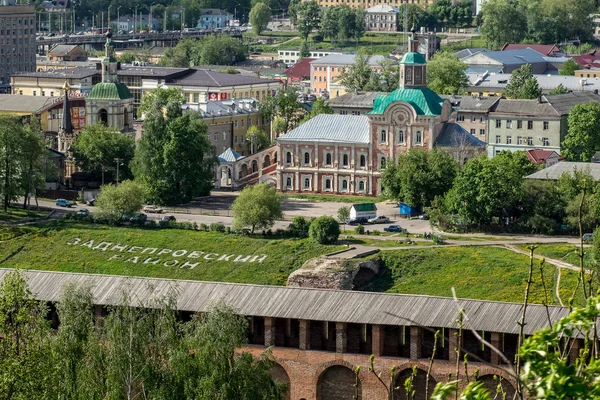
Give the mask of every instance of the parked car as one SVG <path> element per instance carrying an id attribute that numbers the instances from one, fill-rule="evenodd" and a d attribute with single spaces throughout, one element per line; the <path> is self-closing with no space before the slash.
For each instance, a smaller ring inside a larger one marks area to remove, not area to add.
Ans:
<path id="1" fill-rule="evenodd" d="M 89 215 L 89 210 L 85 209 L 79 209 L 76 213 L 76 215 L 87 216 Z"/>
<path id="2" fill-rule="evenodd" d="M 159 220 L 163 222 L 176 221 L 176 218 L 172 215 L 165 215 Z"/>
<path id="3" fill-rule="evenodd" d="M 348 219 L 346 222 L 346 224 L 351 225 L 365 225 L 369 223 L 369 220 L 365 217 L 359 217 L 352 219 Z"/>
<path id="4" fill-rule="evenodd" d="M 316 95 L 312 94 L 310 94 L 309 96 L 308 94 L 307 100 L 310 102 L 315 102 L 317 99 Z"/>
<path id="5" fill-rule="evenodd" d="M 94 206 L 95 204 L 96 199 L 94 198 L 92 198 L 88 200 L 87 199 L 86 204 L 89 206 Z"/>
<path id="6" fill-rule="evenodd" d="M 137 213 L 137 214 L 130 218 L 129 221 L 133 223 L 144 223 L 147 219 L 147 215 L 143 213 Z"/>
<path id="7" fill-rule="evenodd" d="M 390 219 L 388 217 L 384 216 L 376 216 L 376 217 L 368 219 L 368 222 L 372 224 L 385 223 L 389 223 L 390 221 Z"/>
<path id="8" fill-rule="evenodd" d="M 384 232 L 403 232 L 404 230 L 403 228 L 398 225 L 390 225 L 390 226 L 383 228 Z"/>
<path id="9" fill-rule="evenodd" d="M 424 220 L 429 220 L 430 218 L 428 214 L 424 213 L 425 214 L 421 214 L 419 217 L 419 219 Z"/>
<path id="10" fill-rule="evenodd" d="M 71 207 L 72 205 L 72 203 L 71 202 L 61 198 L 59 199 L 57 199 L 55 203 L 57 206 L 66 207 Z"/>
<path id="11" fill-rule="evenodd" d="M 163 211 L 163 209 L 157 206 L 153 205 L 150 205 L 143 208 L 143 211 L 149 213 L 162 213 Z"/>
<path id="12" fill-rule="evenodd" d="M 584 233 L 582 237 L 583 242 L 591 242 L 593 239 L 593 234 L 591 233 Z"/>

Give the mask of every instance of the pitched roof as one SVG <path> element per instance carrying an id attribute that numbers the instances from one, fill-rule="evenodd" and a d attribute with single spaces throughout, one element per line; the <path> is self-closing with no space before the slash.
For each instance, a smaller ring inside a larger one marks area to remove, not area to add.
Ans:
<path id="1" fill-rule="evenodd" d="M 539 74 L 534 74 L 540 88 L 546 93 L 554 89 L 561 83 L 567 90 L 575 92 L 581 91 L 592 92 L 597 89 L 600 90 L 600 78 L 584 78 L 572 76 Z M 478 88 L 493 88 L 501 90 L 506 86 L 510 78 L 511 74 L 501 73 L 483 75 L 483 73 L 476 74 L 468 71 L 467 74 L 471 83 L 471 90 Z M 492 70 L 486 67 L 486 70 Z"/>
<path id="2" fill-rule="evenodd" d="M 318 66 L 331 65 L 335 66 L 342 65 L 352 65 L 355 63 L 356 55 L 354 54 L 330 54 L 330 55 L 320 58 L 316 60 L 311 63 L 313 65 L 320 65 Z M 374 66 L 378 66 L 384 60 L 390 58 L 384 56 L 378 55 L 373 56 L 369 56 L 368 61 L 369 65 Z"/>
<path id="3" fill-rule="evenodd" d="M 526 49 L 522 49 L 502 51 L 489 51 L 482 53 L 487 57 L 503 65 L 517 65 L 541 63 L 546 63 L 544 56 L 540 53 L 527 47 Z M 469 58 L 473 56 L 468 56 L 462 61 L 470 65 Z M 476 65 L 476 62 L 472 63 Z"/>
<path id="4" fill-rule="evenodd" d="M 540 102 L 536 99 L 531 100 L 523 99 L 500 99 L 495 105 L 491 111 L 492 113 L 509 115 L 551 117 L 560 117 L 561 114 L 558 113 L 550 103 L 544 102 Z"/>
<path id="5" fill-rule="evenodd" d="M 470 318 L 464 320 L 464 328 L 490 332 L 517 334 L 520 330 L 517 324 L 522 312 L 523 304 L 465 299 L 455 300 L 449 297 L 441 297 L 340 290 L 269 286 L 135 277 L 41 271 L 23 271 L 33 295 L 39 300 L 53 302 L 60 300 L 61 288 L 68 282 L 90 285 L 95 305 L 122 305 L 124 289 L 131 293 L 132 305 L 146 304 L 173 290 L 178 294 L 176 306 L 178 310 L 198 313 L 208 311 L 218 302 L 224 302 L 242 315 L 365 324 L 419 326 L 456 329 L 456 317 L 462 308 Z M 551 321 L 555 322 L 569 314 L 569 309 L 564 307 L 529 304 L 527 308 L 527 323 L 524 327 L 524 333 L 530 335 L 537 330 L 548 327 L 548 314 Z M 0 280 L 12 269 L 0 269 Z"/>
<path id="6" fill-rule="evenodd" d="M 366 116 L 341 115 L 332 114 L 320 114 L 311 119 L 288 133 L 281 136 L 276 140 L 280 142 L 310 141 L 313 142 L 330 142 L 351 143 L 368 144 L 370 140 L 369 123 L 369 118 Z"/>
<path id="7" fill-rule="evenodd" d="M 224 87 L 231 86 L 268 83 L 276 83 L 281 81 L 276 80 L 259 78 L 248 76 L 224 73 L 203 69 L 197 69 L 193 73 L 182 78 L 172 80 L 171 83 L 187 86 Z"/>
<path id="8" fill-rule="evenodd" d="M 365 10 L 365 12 L 370 13 L 398 13 L 399 9 L 400 8 L 392 6 L 386 5 L 376 5 Z"/>
<path id="9" fill-rule="evenodd" d="M 486 112 L 490 110 L 500 98 L 498 97 L 477 97 L 465 96 L 460 99 L 459 111 L 478 112 Z"/>
<path id="10" fill-rule="evenodd" d="M 204 118 L 210 118 L 224 116 L 230 116 L 244 114 L 256 114 L 259 112 L 257 103 L 259 102 L 254 98 L 242 98 L 240 99 L 234 99 L 218 101 L 209 101 L 205 103 L 188 103 L 182 104 L 182 109 L 190 109 L 198 111 L 202 116 Z"/>
<path id="11" fill-rule="evenodd" d="M 565 172 L 571 175 L 576 171 L 583 171 L 590 174 L 595 180 L 600 180 L 600 163 L 575 162 L 562 161 L 551 166 L 527 176 L 524 178 L 530 179 L 553 180 L 558 180 Z"/>
<path id="12" fill-rule="evenodd" d="M 450 122 L 445 122 L 435 141 L 434 146 L 444 147 L 467 146 L 485 148 L 486 143 L 480 140 L 464 129 L 463 127 L 456 123 Z"/>
<path id="13" fill-rule="evenodd" d="M 48 53 L 49 55 L 62 56 L 68 55 L 71 51 L 80 47 L 77 45 L 62 45 L 61 44 L 54 46 Z"/>
<path id="14" fill-rule="evenodd" d="M 302 58 L 302 59 L 289 68 L 284 71 L 284 74 L 289 78 L 293 80 L 301 80 L 307 77 L 310 77 L 310 63 L 316 59 L 314 58 Z"/>
<path id="15" fill-rule="evenodd" d="M 11 112 L 28 112 L 33 113 L 38 111 L 51 104 L 58 97 L 40 96 L 22 96 L 11 94 L 0 94 L 0 113 Z"/>
<path id="16" fill-rule="evenodd" d="M 128 88 L 123 83 L 117 82 L 110 83 L 106 82 L 101 82 L 96 84 L 95 84 L 86 99 L 91 100 L 121 100 L 128 99 L 133 97 L 130 92 Z"/>
<path id="17" fill-rule="evenodd" d="M 218 156 L 219 163 L 220 162 L 234 162 L 242 158 L 244 158 L 245 157 L 236 152 L 230 147 Z"/>
<path id="18" fill-rule="evenodd" d="M 584 104 L 588 103 L 592 101 L 600 102 L 600 95 L 596 94 L 592 92 L 574 92 L 570 93 L 554 95 L 548 95 L 544 97 L 561 115 L 565 115 L 569 113 L 572 107 L 579 104 Z"/>
<path id="19" fill-rule="evenodd" d="M 334 107 L 360 108 L 364 108 L 373 109 L 374 101 L 377 96 L 388 94 L 384 92 L 364 92 L 359 94 L 351 93 L 347 93 L 341 96 L 336 97 L 332 99 L 327 100 L 327 103 Z"/>
<path id="20" fill-rule="evenodd" d="M 467 48 L 454 53 L 459 59 L 462 59 L 471 56 L 471 55 L 483 52 L 487 52 L 489 50 L 485 48 Z"/>
<path id="21" fill-rule="evenodd" d="M 559 51 L 561 50 L 555 44 L 551 45 L 527 44 L 511 44 L 507 43 L 502 47 L 501 51 L 524 49 L 528 48 L 538 52 L 539 53 L 547 56 Z"/>
<path id="22" fill-rule="evenodd" d="M 526 152 L 528 159 L 532 162 L 537 164 L 541 164 L 547 160 L 550 157 L 554 155 L 559 156 L 557 152 L 552 150 L 538 149 L 528 149 L 530 150 L 526 150 Z"/>
<path id="23" fill-rule="evenodd" d="M 444 101 L 439 95 L 427 88 L 414 88 L 410 89 L 400 88 L 388 94 L 377 96 L 374 102 L 373 110 L 368 114 L 383 114 L 388 105 L 394 102 L 401 101 L 409 103 L 415 110 L 418 115 L 425 115 L 429 116 L 440 115 L 442 110 L 442 106 Z"/>

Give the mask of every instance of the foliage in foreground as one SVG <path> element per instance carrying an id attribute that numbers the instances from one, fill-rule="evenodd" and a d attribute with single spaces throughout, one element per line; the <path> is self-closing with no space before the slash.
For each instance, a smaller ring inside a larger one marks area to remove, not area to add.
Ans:
<path id="1" fill-rule="evenodd" d="M 146 301 L 127 295 L 128 287 L 123 287 L 122 304 L 110 308 L 107 316 L 101 320 L 95 316 L 90 287 L 72 284 L 64 287 L 57 308 L 60 324 L 55 334 L 44 317 L 48 311 L 43 304 L 36 302 L 19 270 L 7 275 L 0 286 L 0 332 L 4 339 L 0 343 L 0 397 L 4 399 L 165 399 L 203 399 L 207 400 L 252 399 L 278 400 L 283 398 L 285 387 L 273 381 L 269 373 L 273 360 L 268 352 L 258 359 L 247 353 L 236 354 L 235 350 L 245 343 L 248 322 L 221 303 L 209 312 L 188 322 L 180 322 L 177 318 L 175 290 L 163 298 Z M 133 301 L 141 303 L 141 308 L 133 308 L 126 305 Z"/>

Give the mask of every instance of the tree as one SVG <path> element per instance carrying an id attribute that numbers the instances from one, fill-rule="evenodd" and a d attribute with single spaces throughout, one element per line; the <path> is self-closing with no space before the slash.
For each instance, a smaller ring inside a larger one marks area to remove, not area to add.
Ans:
<path id="1" fill-rule="evenodd" d="M 250 12 L 249 17 L 253 32 L 257 35 L 260 35 L 266 28 L 268 24 L 269 20 L 271 16 L 271 11 L 270 7 L 266 4 L 262 2 L 257 2 L 252 8 Z"/>
<path id="2" fill-rule="evenodd" d="M 300 50 L 300 54 L 299 54 L 301 59 L 310 57 L 310 50 L 308 44 L 306 40 L 303 40 L 301 46 Z"/>
<path id="3" fill-rule="evenodd" d="M 512 72 L 505 90 L 504 95 L 510 99 L 534 99 L 539 97 L 542 93 L 537 81 L 531 72 L 531 64 L 526 64 L 517 69 Z"/>
<path id="4" fill-rule="evenodd" d="M 164 56 L 161 60 L 160 64 L 165 66 L 174 67 L 187 68 L 202 65 L 228 65 L 245 60 L 246 54 L 246 49 L 241 40 L 227 35 L 208 35 L 199 40 L 195 39 L 186 39 L 182 40 L 174 47 L 167 49 Z"/>
<path id="5" fill-rule="evenodd" d="M 185 98 L 181 89 L 176 87 L 172 88 L 160 88 L 160 87 L 147 93 L 142 97 L 142 101 L 138 109 L 138 117 L 142 117 L 144 113 L 149 111 L 156 107 L 166 107 L 171 102 L 176 102 L 185 103 Z"/>
<path id="6" fill-rule="evenodd" d="M 439 94 L 452 95 L 459 94 L 470 85 L 466 72 L 468 66 L 463 62 L 459 60 L 457 56 L 447 53 L 438 52 L 427 64 L 427 84 L 428 88 Z"/>
<path id="7" fill-rule="evenodd" d="M 258 104 L 260 114 L 273 123 L 273 119 L 276 117 L 280 117 L 282 121 L 281 133 L 285 133 L 294 128 L 299 124 L 303 117 L 302 108 L 297 100 L 297 89 L 293 87 L 289 87 L 279 91 L 275 96 L 269 95 Z"/>
<path id="8" fill-rule="evenodd" d="M 26 209 L 30 198 L 30 194 L 34 194 L 39 189 L 43 189 L 45 184 L 45 177 L 47 170 L 45 157 L 49 151 L 45 146 L 45 139 L 38 120 L 34 118 L 29 123 L 24 125 L 20 136 L 22 154 L 20 172 L 20 176 L 21 188 L 24 200 L 22 209 Z"/>
<path id="9" fill-rule="evenodd" d="M 375 69 L 371 69 L 370 73 L 369 80 L 363 89 L 366 91 L 375 91 L 390 92 L 399 87 L 399 74 L 396 64 L 388 60 L 382 60 L 380 63 L 381 71 L 376 71 Z"/>
<path id="10" fill-rule="evenodd" d="M 298 6 L 303 2 L 300 0 L 290 0 L 289 4 L 288 13 L 290 20 L 290 21 L 292 25 L 296 25 L 297 23 L 297 12 Z"/>
<path id="11" fill-rule="evenodd" d="M 397 163 L 390 163 L 383 173 L 382 184 L 385 189 L 385 196 L 394 200 L 403 202 L 413 207 L 429 206 L 436 196 L 444 196 L 451 188 L 458 171 L 458 164 L 447 152 L 437 149 L 429 151 L 422 149 L 411 149 L 408 153 L 399 155 Z"/>
<path id="12" fill-rule="evenodd" d="M 113 130 L 109 127 L 102 124 L 84 126 L 72 146 L 73 156 L 77 165 L 83 172 L 92 173 L 101 173 L 102 177 L 102 185 L 104 181 L 105 172 L 111 172 L 116 179 L 127 179 L 130 175 L 129 164 L 133 157 L 134 153 L 134 142 L 131 136 Z M 119 169 L 119 177 L 116 176 L 117 160 L 120 164 Z"/>
<path id="13" fill-rule="evenodd" d="M 297 28 L 303 40 L 307 40 L 310 33 L 315 29 L 319 27 L 320 17 L 320 9 L 318 3 L 313 0 L 311 1 L 304 1 L 295 7 L 295 11 L 297 22 L 298 28 Z"/>
<path id="14" fill-rule="evenodd" d="M 130 217 L 142 208 L 142 200 L 144 196 L 142 187 L 138 184 L 130 180 L 126 180 L 117 185 L 103 185 L 97 200 L 98 208 L 102 216 L 113 223 L 120 223 L 123 217 Z"/>
<path id="15" fill-rule="evenodd" d="M 267 229 L 273 226 L 276 220 L 282 219 L 281 200 L 275 189 L 266 184 L 255 184 L 255 185 L 244 188 L 232 205 L 233 223 L 233 229 L 240 230 L 250 226 L 250 233 L 254 233 L 255 229 Z"/>
<path id="16" fill-rule="evenodd" d="M 563 141 L 561 154 L 569 161 L 589 162 L 596 151 L 600 150 L 600 103 L 592 101 L 586 104 L 579 104 L 571 108 L 568 118 L 568 132 Z"/>
<path id="17" fill-rule="evenodd" d="M 257 152 L 265 149 L 271 146 L 271 142 L 270 138 L 268 134 L 261 130 L 255 125 L 249 128 L 246 135 L 250 154 L 253 154 Z"/>
<path id="18" fill-rule="evenodd" d="M 559 72 L 560 75 L 570 76 L 574 76 L 576 70 L 581 69 L 581 67 L 575 60 L 571 58 L 566 61 L 563 65 Z"/>
<path id="19" fill-rule="evenodd" d="M 345 229 L 346 221 L 349 219 L 350 215 L 350 207 L 348 206 L 343 206 L 338 209 L 337 216 L 338 221 L 344 225 L 344 231 Z"/>
<path id="20" fill-rule="evenodd" d="M 322 216 L 313 220 L 310 225 L 309 230 L 309 235 L 311 239 L 318 243 L 323 244 L 332 244 L 336 243 L 338 238 L 340 234 L 339 223 L 333 218 L 329 216 Z"/>
<path id="21" fill-rule="evenodd" d="M 313 104 L 310 113 L 306 115 L 302 121 L 302 123 L 306 122 L 316 116 L 322 114 L 333 114 L 333 109 L 326 101 L 323 97 L 319 97 Z"/>
<path id="22" fill-rule="evenodd" d="M 551 91 L 550 90 L 549 95 L 565 94 L 569 92 L 568 91 L 561 83 L 555 88 Z"/>
<path id="23" fill-rule="evenodd" d="M 193 197 L 208 194 L 213 184 L 213 169 L 216 164 L 216 158 L 213 147 L 207 135 L 207 126 L 198 113 L 194 111 L 183 112 L 179 101 L 170 101 L 164 113 L 161 104 L 155 103 L 152 109 L 147 113 L 141 138 L 137 144 L 133 164 L 133 169 L 136 180 L 144 185 L 148 202 L 170 205 L 180 204 L 190 201 Z"/>
<path id="24" fill-rule="evenodd" d="M 369 82 L 371 75 L 371 67 L 369 63 L 370 56 L 358 53 L 355 57 L 355 62 L 347 69 L 343 68 L 340 77 L 340 83 L 345 87 L 348 92 L 361 91 L 366 87 Z"/>
<path id="25" fill-rule="evenodd" d="M 299 237 L 308 237 L 310 223 L 302 216 L 295 216 L 292 222 L 289 226 L 288 229 L 294 236 Z"/>
<path id="26" fill-rule="evenodd" d="M 520 43 L 523 38 L 527 28 L 527 22 L 523 13 L 515 6 L 514 2 L 507 0 L 487 0 L 482 7 L 482 23 L 480 31 L 485 40 L 494 48 L 498 48 L 505 43 Z"/>

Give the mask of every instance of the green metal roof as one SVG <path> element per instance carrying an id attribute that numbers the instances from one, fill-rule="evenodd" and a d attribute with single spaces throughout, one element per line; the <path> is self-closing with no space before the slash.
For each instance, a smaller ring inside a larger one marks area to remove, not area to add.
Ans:
<path id="1" fill-rule="evenodd" d="M 112 83 L 102 82 L 95 84 L 86 99 L 101 100 L 119 100 L 128 99 L 133 97 L 130 92 L 128 88 L 122 83 L 118 82 Z"/>
<path id="2" fill-rule="evenodd" d="M 371 211 L 376 211 L 377 209 L 374 203 L 362 203 L 360 204 L 353 204 L 352 207 L 353 208 L 358 212 Z"/>
<path id="3" fill-rule="evenodd" d="M 434 92 L 427 88 L 400 88 L 386 95 L 380 95 L 375 98 L 373 110 L 367 114 L 383 114 L 388 106 L 393 102 L 402 101 L 409 103 L 415 110 L 418 115 L 434 116 L 441 115 L 442 107 L 444 100 Z"/>
<path id="4" fill-rule="evenodd" d="M 404 54 L 404 55 L 400 63 L 401 64 L 426 64 L 426 61 L 425 57 L 421 54 L 417 52 L 411 52 Z"/>

